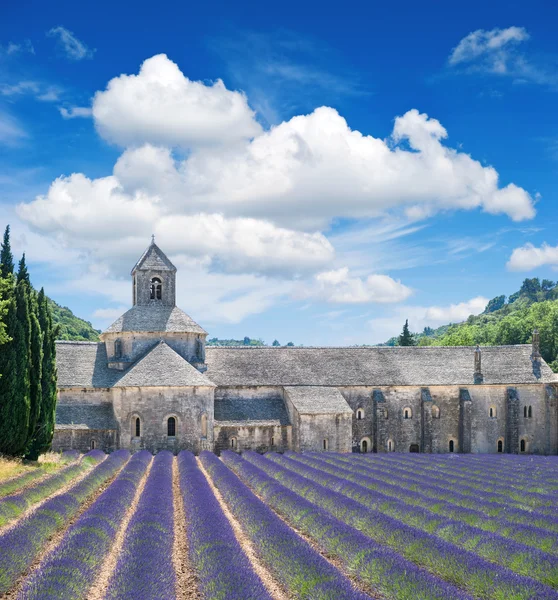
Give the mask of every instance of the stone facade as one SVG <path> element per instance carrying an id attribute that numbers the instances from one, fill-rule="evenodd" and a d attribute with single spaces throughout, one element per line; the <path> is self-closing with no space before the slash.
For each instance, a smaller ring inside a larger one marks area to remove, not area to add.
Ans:
<path id="1" fill-rule="evenodd" d="M 218 453 L 224 449 L 265 451 L 414 452 L 437 453 L 453 452 L 558 454 L 558 380 L 540 356 L 536 332 L 531 345 L 490 348 L 250 348 L 205 348 L 206 331 L 175 305 L 175 267 L 153 241 L 132 270 L 133 306 L 101 335 L 102 343 L 58 342 L 59 399 L 53 448 L 57 450 L 101 448 L 108 451 L 120 448 L 201 452 L 204 448 Z"/>

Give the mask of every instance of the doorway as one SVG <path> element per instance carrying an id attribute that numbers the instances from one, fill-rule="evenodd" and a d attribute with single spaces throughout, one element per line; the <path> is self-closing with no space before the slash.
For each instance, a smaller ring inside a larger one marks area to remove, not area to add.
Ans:
<path id="1" fill-rule="evenodd" d="M 411 444 L 409 450 L 410 453 L 418 453 L 420 452 L 418 444 Z"/>

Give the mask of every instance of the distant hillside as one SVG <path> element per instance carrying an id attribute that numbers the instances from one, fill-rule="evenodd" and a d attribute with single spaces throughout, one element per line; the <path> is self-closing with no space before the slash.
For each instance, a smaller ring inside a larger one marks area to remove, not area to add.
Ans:
<path id="1" fill-rule="evenodd" d="M 207 346 L 266 346 L 265 342 L 261 339 L 254 339 L 247 336 L 242 339 L 220 339 L 215 337 L 207 340 Z M 276 339 L 272 345 L 275 346 L 282 346 Z M 288 342 L 285 346 L 294 346 L 293 342 Z"/>
<path id="2" fill-rule="evenodd" d="M 444 346 L 525 344 L 530 343 L 533 329 L 537 328 L 540 333 L 541 353 L 545 361 L 558 373 L 558 282 L 533 278 L 524 280 L 520 290 L 506 298 L 505 294 L 491 299 L 482 315 L 471 315 L 464 323 L 444 325 L 436 329 L 427 328 L 422 332 L 413 334 L 416 344 L 421 346 L 432 345 Z M 386 345 L 394 346 L 398 344 L 398 337 L 389 339 Z"/>
<path id="3" fill-rule="evenodd" d="M 52 312 L 54 322 L 59 328 L 57 339 L 64 340 L 87 341 L 98 341 L 100 330 L 94 329 L 91 323 L 76 317 L 70 309 L 66 307 L 62 307 L 53 300 L 48 298 L 49 305 Z"/>

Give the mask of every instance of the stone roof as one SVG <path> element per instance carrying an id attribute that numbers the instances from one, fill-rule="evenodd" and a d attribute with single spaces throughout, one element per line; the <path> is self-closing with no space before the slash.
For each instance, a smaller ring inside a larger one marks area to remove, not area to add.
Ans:
<path id="1" fill-rule="evenodd" d="M 104 430 L 114 430 L 118 429 L 118 425 L 114 415 L 113 409 L 111 404 L 104 403 L 99 405 L 75 404 L 57 404 L 56 411 L 55 429 L 81 429 Z"/>
<path id="2" fill-rule="evenodd" d="M 332 387 L 312 386 L 298 386 L 294 387 L 285 387 L 285 393 L 295 407 L 299 414 L 321 414 L 342 413 L 353 414 L 352 410 L 338 389 Z"/>
<path id="3" fill-rule="evenodd" d="M 249 398 L 231 398 L 215 399 L 214 410 L 215 425 L 219 426 L 258 425 L 289 425 L 289 420 L 283 400 L 280 395 L 275 397 Z"/>
<path id="4" fill-rule="evenodd" d="M 255 386 L 259 385 L 278 386 L 395 386 L 474 385 L 474 347 L 367 347 L 363 348 L 341 347 L 304 348 L 298 347 L 206 347 L 207 376 L 219 386 Z M 512 346 L 482 347 L 482 359 L 483 383 L 507 385 L 556 382 L 557 377 L 543 360 L 538 366 L 531 361 L 531 345 L 516 345 Z"/>
<path id="5" fill-rule="evenodd" d="M 167 271 L 176 272 L 176 268 L 161 249 L 152 241 L 149 247 L 144 252 L 134 267 L 131 272 L 132 276 L 137 270 L 144 270 Z"/>
<path id="6" fill-rule="evenodd" d="M 72 342 L 58 341 L 56 345 L 56 352 L 59 388 L 104 388 L 128 386 L 167 386 L 171 387 L 192 386 L 214 386 L 214 384 L 180 356 L 165 343 L 154 342 L 154 346 L 138 361 L 126 370 L 122 371 L 108 368 L 105 344 L 94 342 Z"/>
<path id="7" fill-rule="evenodd" d="M 113 387 L 153 387 L 170 386 L 174 387 L 203 386 L 216 387 L 212 382 L 165 343 L 161 341 L 145 355 L 127 370 L 123 374 L 113 385 Z"/>
<path id="8" fill-rule="evenodd" d="M 178 307 L 169 307 L 154 304 L 145 306 L 141 305 L 134 306 L 115 321 L 104 333 L 137 332 L 150 332 L 157 333 L 162 332 L 193 333 L 207 335 L 207 332 Z"/>

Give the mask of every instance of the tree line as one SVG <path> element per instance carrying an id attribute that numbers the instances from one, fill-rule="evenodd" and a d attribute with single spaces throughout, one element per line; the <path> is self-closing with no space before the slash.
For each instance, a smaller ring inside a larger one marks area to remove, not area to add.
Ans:
<path id="1" fill-rule="evenodd" d="M 16 271 L 10 241 L 10 229 L 7 225 L 0 249 L 0 435 L 0 453 L 15 456 L 22 456 L 34 460 L 50 448 L 54 430 L 57 389 L 57 379 L 55 345 L 57 330 L 53 323 L 46 296 L 43 289 L 38 292 L 32 287 L 24 255 L 20 260 Z"/>

